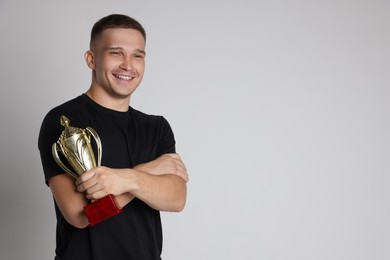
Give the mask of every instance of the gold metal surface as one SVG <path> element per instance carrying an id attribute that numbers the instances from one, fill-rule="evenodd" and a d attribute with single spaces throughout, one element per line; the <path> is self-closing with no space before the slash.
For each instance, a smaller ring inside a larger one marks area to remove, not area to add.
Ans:
<path id="1" fill-rule="evenodd" d="M 65 128 L 60 136 L 58 141 L 52 145 L 52 153 L 55 160 L 62 169 L 76 179 L 84 172 L 101 165 L 102 147 L 100 138 L 94 129 L 90 127 L 83 129 L 71 126 L 70 125 L 70 120 L 65 116 L 61 116 L 60 121 L 61 125 Z M 95 156 L 91 144 L 91 135 L 94 139 L 97 146 L 97 157 L 98 161 L 96 164 Z M 59 156 L 58 151 L 63 155 L 73 170 L 69 169 L 61 160 Z"/>

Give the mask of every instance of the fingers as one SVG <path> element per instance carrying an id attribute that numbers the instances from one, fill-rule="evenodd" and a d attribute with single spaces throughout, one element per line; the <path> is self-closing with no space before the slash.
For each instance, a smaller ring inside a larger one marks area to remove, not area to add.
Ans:
<path id="1" fill-rule="evenodd" d="M 183 178 L 186 183 L 189 181 L 189 177 L 187 171 L 187 169 L 181 158 L 179 154 L 175 153 L 170 153 L 172 154 L 165 154 L 166 157 L 170 159 L 173 164 L 171 167 L 173 169 L 172 174 L 174 174 L 182 178 Z"/>
<path id="2" fill-rule="evenodd" d="M 176 171 L 175 175 L 179 176 L 179 177 L 183 178 L 183 180 L 187 183 L 189 181 L 189 177 L 187 171 L 185 170 L 179 170 L 181 171 Z"/>
<path id="3" fill-rule="evenodd" d="M 94 199 L 95 200 L 103 197 L 109 194 L 107 191 L 107 187 L 108 185 L 101 179 L 105 179 L 103 175 L 104 175 L 104 171 L 98 167 L 97 168 L 91 169 L 91 170 L 84 173 L 76 180 L 76 187 L 77 191 L 86 193 L 85 194 L 86 198 L 90 200 Z"/>
<path id="4" fill-rule="evenodd" d="M 95 177 L 97 169 L 98 168 L 94 168 L 92 169 L 88 171 L 87 171 L 80 176 L 76 181 L 76 185 L 78 185 L 82 183 L 87 181 L 92 178 Z"/>
<path id="5" fill-rule="evenodd" d="M 101 189 L 102 190 L 99 190 L 91 194 L 86 194 L 85 197 L 89 200 L 97 200 L 104 197 L 108 195 L 108 193 Z"/>
<path id="6" fill-rule="evenodd" d="M 174 169 L 173 174 L 177 175 L 183 178 L 186 183 L 189 181 L 189 177 L 188 174 L 187 169 L 181 158 L 179 154 L 176 153 L 172 154 L 165 154 L 172 159 L 173 159 L 174 166 L 173 166 L 175 170 Z"/>

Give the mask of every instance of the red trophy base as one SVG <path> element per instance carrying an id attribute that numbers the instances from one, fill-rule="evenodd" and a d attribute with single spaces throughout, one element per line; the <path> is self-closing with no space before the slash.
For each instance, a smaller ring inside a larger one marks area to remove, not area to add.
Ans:
<path id="1" fill-rule="evenodd" d="M 89 204 L 84 207 L 84 210 L 86 214 L 89 221 L 89 227 L 93 226 L 119 213 L 123 211 L 122 210 L 117 204 L 116 200 L 114 196 L 110 194 Z"/>

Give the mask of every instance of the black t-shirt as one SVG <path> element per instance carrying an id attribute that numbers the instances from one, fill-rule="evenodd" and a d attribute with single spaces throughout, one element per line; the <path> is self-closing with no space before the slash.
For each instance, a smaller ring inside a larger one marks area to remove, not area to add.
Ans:
<path id="1" fill-rule="evenodd" d="M 120 112 L 103 107 L 96 103 L 86 95 L 82 95 L 51 110 L 44 119 L 41 128 L 38 142 L 46 183 L 51 177 L 65 173 L 54 161 L 51 150 L 52 144 L 57 141 L 64 128 L 60 124 L 60 116 L 64 115 L 69 118 L 71 126 L 82 128 L 91 127 L 97 131 L 102 143 L 102 166 L 113 168 L 130 168 L 141 163 L 151 161 L 164 153 L 175 153 L 175 142 L 173 133 L 168 123 L 163 117 L 147 115 L 130 107 L 127 112 Z M 135 198 L 123 208 L 123 212 L 90 228 L 79 229 L 71 225 L 66 221 L 55 203 L 55 207 L 57 219 L 56 242 L 56 260 L 132 260 L 147 260 L 160 259 L 162 247 L 162 231 L 159 211 L 153 209 L 140 200 Z"/>

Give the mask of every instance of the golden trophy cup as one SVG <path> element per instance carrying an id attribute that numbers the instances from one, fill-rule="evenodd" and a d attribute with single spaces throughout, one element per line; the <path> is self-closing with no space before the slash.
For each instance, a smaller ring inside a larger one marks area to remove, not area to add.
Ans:
<path id="1" fill-rule="evenodd" d="M 59 138 L 59 140 L 52 145 L 52 153 L 56 162 L 63 170 L 76 179 L 85 172 L 95 167 L 100 166 L 102 154 L 102 147 L 100 139 L 98 135 L 94 129 L 90 127 L 83 129 L 71 126 L 69 119 L 65 116 L 61 116 L 60 121 L 61 125 L 65 128 Z M 111 194 L 94 201 L 85 206 L 84 209 L 89 221 L 89 226 L 95 225 L 102 221 L 107 219 L 123 211 L 117 204 L 115 197 Z M 94 139 L 97 146 L 97 164 L 91 144 L 91 135 Z M 58 151 L 63 155 L 71 168 L 75 171 L 74 172 L 62 162 L 59 156 Z"/>

